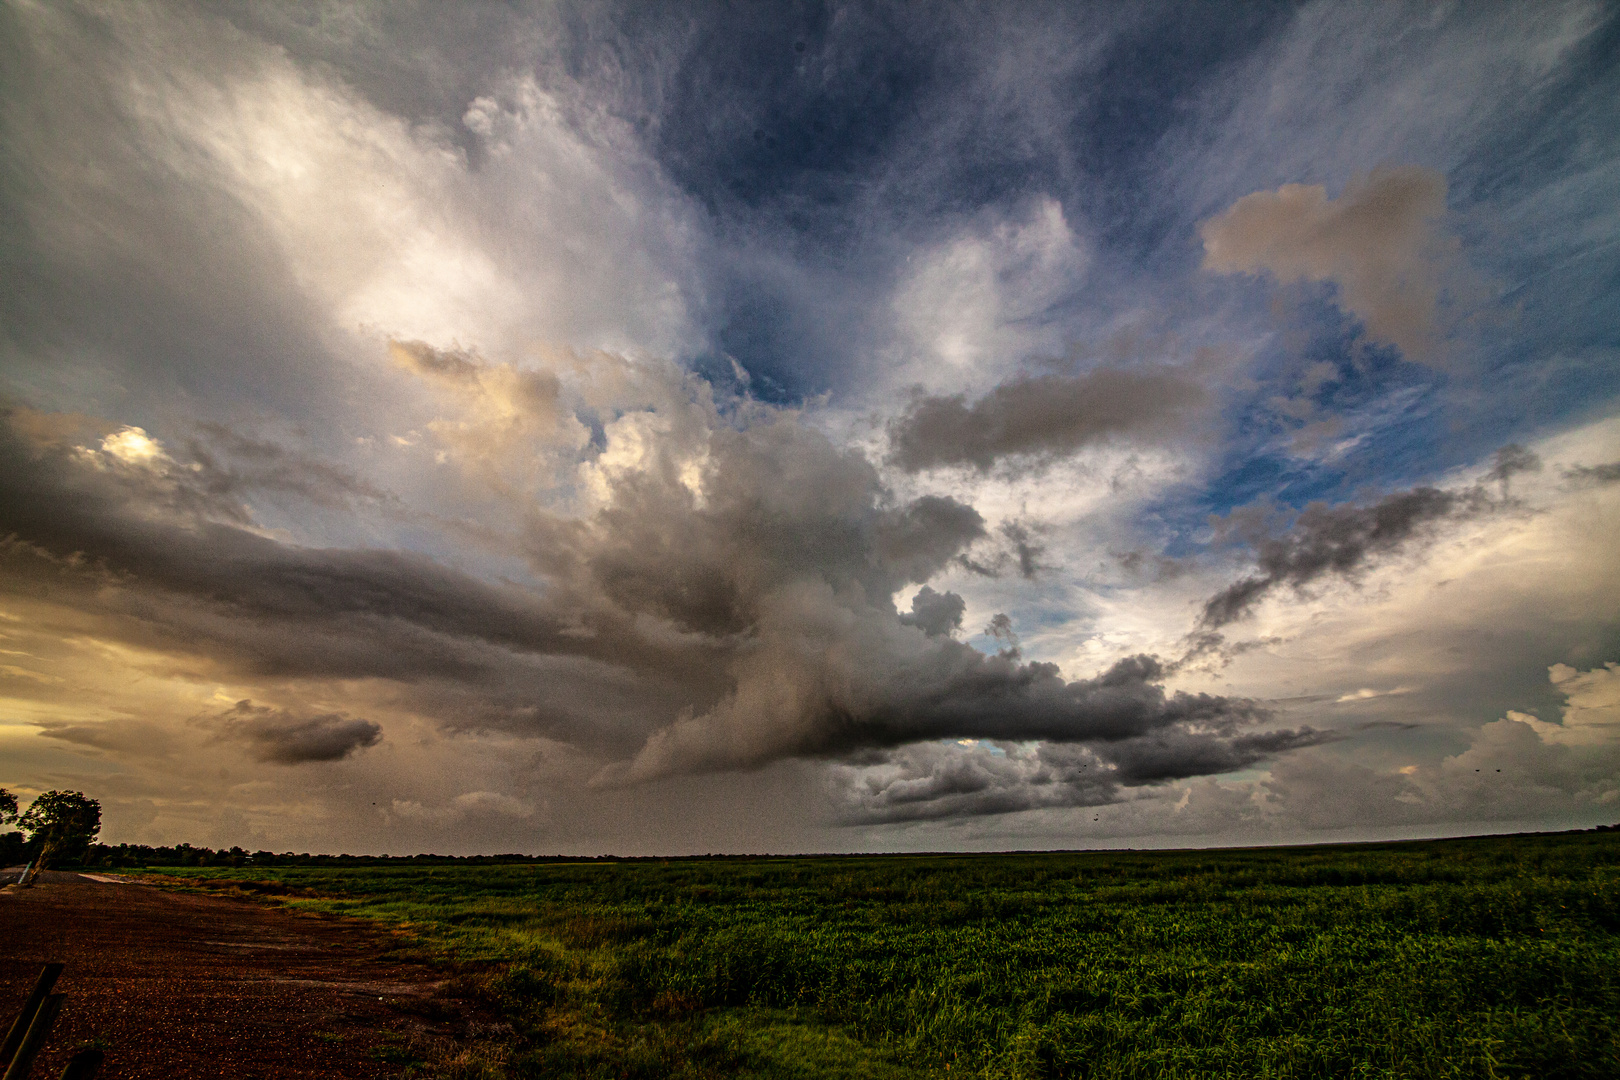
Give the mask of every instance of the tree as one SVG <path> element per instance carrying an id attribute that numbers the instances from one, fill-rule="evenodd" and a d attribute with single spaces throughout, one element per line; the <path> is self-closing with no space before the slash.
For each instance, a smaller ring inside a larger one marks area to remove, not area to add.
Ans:
<path id="1" fill-rule="evenodd" d="M 0 866 L 6 866 L 21 859 L 24 845 L 22 833 L 12 830 L 0 832 Z M 18 801 L 15 795 L 4 788 L 0 788 L 0 825 L 5 825 L 15 821 L 18 815 Z"/>
<path id="2" fill-rule="evenodd" d="M 38 796 L 29 808 L 18 820 L 18 825 L 29 834 L 29 842 L 38 845 L 33 867 L 28 877 L 29 882 L 54 860 L 81 856 L 99 832 L 101 812 L 99 801 L 90 798 L 79 792 L 47 791 Z"/>

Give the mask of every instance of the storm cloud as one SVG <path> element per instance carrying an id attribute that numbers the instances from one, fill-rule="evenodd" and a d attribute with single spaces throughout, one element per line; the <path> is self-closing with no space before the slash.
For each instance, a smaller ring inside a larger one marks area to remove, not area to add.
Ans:
<path id="1" fill-rule="evenodd" d="M 376 745 L 381 740 L 381 726 L 371 721 L 333 713 L 301 716 L 243 699 L 215 719 L 216 724 L 224 736 L 246 743 L 257 761 L 287 765 L 341 760 L 357 750 Z"/>
<path id="2" fill-rule="evenodd" d="M 965 608 L 965 602 L 961 596 L 951 592 L 939 593 L 925 584 L 913 598 L 910 613 L 900 615 L 902 624 L 916 626 L 930 637 L 946 635 L 960 629 Z"/>
<path id="3" fill-rule="evenodd" d="M 1122 801 L 1126 789 L 1233 771 L 1266 762 L 1286 752 L 1335 741 L 1338 735 L 1304 728 L 1227 736 L 1178 727 L 1114 742 L 1088 744 L 961 740 L 925 743 L 872 754 L 836 767 L 831 785 L 844 817 L 852 823 L 875 823 L 987 816 L 1044 809 L 1103 806 Z"/>
<path id="4" fill-rule="evenodd" d="M 864 456 L 836 446 L 786 412 L 758 407 L 742 424 L 723 422 L 707 399 L 686 397 L 669 423 L 687 436 L 635 441 L 638 457 L 599 479 L 595 510 L 576 516 L 532 510 L 522 549 L 534 576 L 530 584 L 493 584 L 403 551 L 301 548 L 259 534 L 212 488 L 209 474 L 176 463 L 154 442 L 63 448 L 6 436 L 2 528 L 16 537 L 13 564 L 40 577 L 90 574 L 119 583 L 110 597 L 84 584 L 76 602 L 111 616 L 113 625 L 254 670 L 286 676 L 371 677 L 421 683 L 529 685 L 553 736 L 605 746 L 569 708 L 557 683 L 545 687 L 521 659 L 594 665 L 622 680 L 646 733 L 639 751 L 600 770 L 599 783 L 617 785 L 677 774 L 754 767 L 791 756 L 827 758 L 943 737 L 1114 743 L 1153 734 L 1171 755 L 1195 731 L 1235 748 L 1268 713 L 1253 702 L 1165 691 L 1162 665 L 1145 655 L 1120 661 L 1093 679 L 1066 680 L 1052 663 L 1022 663 L 1015 648 L 991 657 L 951 638 L 964 606 L 955 594 L 921 591 L 904 617 L 891 598 L 906 585 L 924 584 L 985 535 L 982 519 L 970 506 L 933 494 L 897 503 Z M 274 760 L 341 752 L 364 743 L 362 723 L 327 717 L 300 723 L 245 711 L 230 722 Z M 1185 742 L 1192 768 L 1230 768 L 1243 752 L 1218 754 Z"/>

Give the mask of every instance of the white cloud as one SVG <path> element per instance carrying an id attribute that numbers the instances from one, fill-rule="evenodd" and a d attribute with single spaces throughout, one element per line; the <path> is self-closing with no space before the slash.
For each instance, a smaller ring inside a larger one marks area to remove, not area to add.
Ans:
<path id="1" fill-rule="evenodd" d="M 30 8 L 21 15 L 42 67 L 74 64 L 79 86 L 18 128 L 31 167 L 51 175 L 32 208 L 40 231 L 92 258 L 143 243 L 116 197 L 121 173 L 141 173 L 153 195 L 172 204 L 151 210 L 183 212 L 187 203 L 243 208 L 300 287 L 332 320 L 328 333 L 361 329 L 447 348 L 458 344 L 509 354 L 543 343 L 679 354 L 697 341 L 691 320 L 695 236 L 683 198 L 662 178 L 629 129 L 581 100 L 567 100 L 567 81 L 548 91 L 531 77 L 490 76 L 489 94 L 469 104 L 469 125 L 486 146 L 488 158 L 475 170 L 449 133 L 383 112 L 338 79 L 211 18 L 153 8 L 95 8 L 78 13 L 103 36 L 93 65 L 72 60 L 91 49 L 64 15 Z M 184 279 L 185 269 L 153 259 L 155 272 Z M 88 116 L 69 116 L 81 98 L 98 96 Z M 73 164 L 89 157 L 101 167 L 87 171 Z"/>
<path id="2" fill-rule="evenodd" d="M 1370 688 L 1363 688 L 1356 691 L 1344 694 L 1335 699 L 1334 704 L 1365 701 L 1377 698 L 1411 693 L 1412 689 L 1408 687 L 1397 687 L 1389 690 L 1377 690 Z"/>
<path id="3" fill-rule="evenodd" d="M 470 818 L 489 817 L 528 820 L 536 817 L 537 809 L 528 802 L 503 793 L 491 791 L 472 791 L 455 796 L 442 806 L 430 807 L 413 800 L 392 800 L 391 812 L 404 819 L 440 827 L 461 824 Z"/>
<path id="4" fill-rule="evenodd" d="M 149 437 L 145 431 L 138 427 L 125 427 L 103 439 L 101 446 L 103 453 L 125 464 L 147 466 L 155 465 L 168 460 L 168 456 L 157 442 Z"/>
<path id="5" fill-rule="evenodd" d="M 1580 671 L 1566 664 L 1554 664 L 1548 669 L 1550 681 L 1566 699 L 1560 723 L 1547 722 L 1527 713 L 1508 711 L 1505 719 L 1527 725 L 1546 742 L 1575 746 L 1602 746 L 1620 743 L 1620 664 L 1612 661 L 1601 667 Z"/>
<path id="6" fill-rule="evenodd" d="M 1050 310 L 1079 287 L 1091 259 L 1085 245 L 1072 229 L 1060 202 L 1045 196 L 1028 204 L 1022 212 L 968 227 L 951 239 L 916 255 L 892 302 L 905 356 L 889 375 L 893 385 L 919 384 L 937 393 L 987 387 L 1032 352 L 1060 356 L 1067 344 Z"/>

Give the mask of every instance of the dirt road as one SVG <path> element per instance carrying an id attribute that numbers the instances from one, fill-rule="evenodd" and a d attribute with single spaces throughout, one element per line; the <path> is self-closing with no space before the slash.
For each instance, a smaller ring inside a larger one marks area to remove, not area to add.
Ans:
<path id="1" fill-rule="evenodd" d="M 67 966 L 55 989 L 68 995 L 47 1049 L 32 1071 L 35 1080 L 55 1078 L 73 1048 L 93 1041 L 107 1052 L 101 1078 L 367 1078 L 397 1075 L 402 1066 L 384 1061 L 412 1034 L 449 1030 L 457 1024 L 460 1005 L 440 988 L 446 972 L 388 956 L 397 943 L 379 928 L 338 919 L 302 916 L 243 900 L 171 892 L 145 885 L 94 881 L 76 874 L 50 873 L 33 889 L 0 889 L 0 1029 L 10 1025 L 44 963 L 59 960 Z"/>

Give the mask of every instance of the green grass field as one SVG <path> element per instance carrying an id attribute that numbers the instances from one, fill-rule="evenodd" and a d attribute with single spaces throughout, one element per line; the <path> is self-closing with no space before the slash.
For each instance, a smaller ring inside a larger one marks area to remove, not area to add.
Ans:
<path id="1" fill-rule="evenodd" d="M 284 903 L 397 923 L 421 951 L 464 964 L 509 1022 L 471 1050 L 414 1066 L 418 1076 L 785 1077 L 1620 1077 L 1620 832 L 1396 844 L 1201 852 L 721 859 L 476 866 L 163 870 L 264 891 L 297 890 Z"/>

